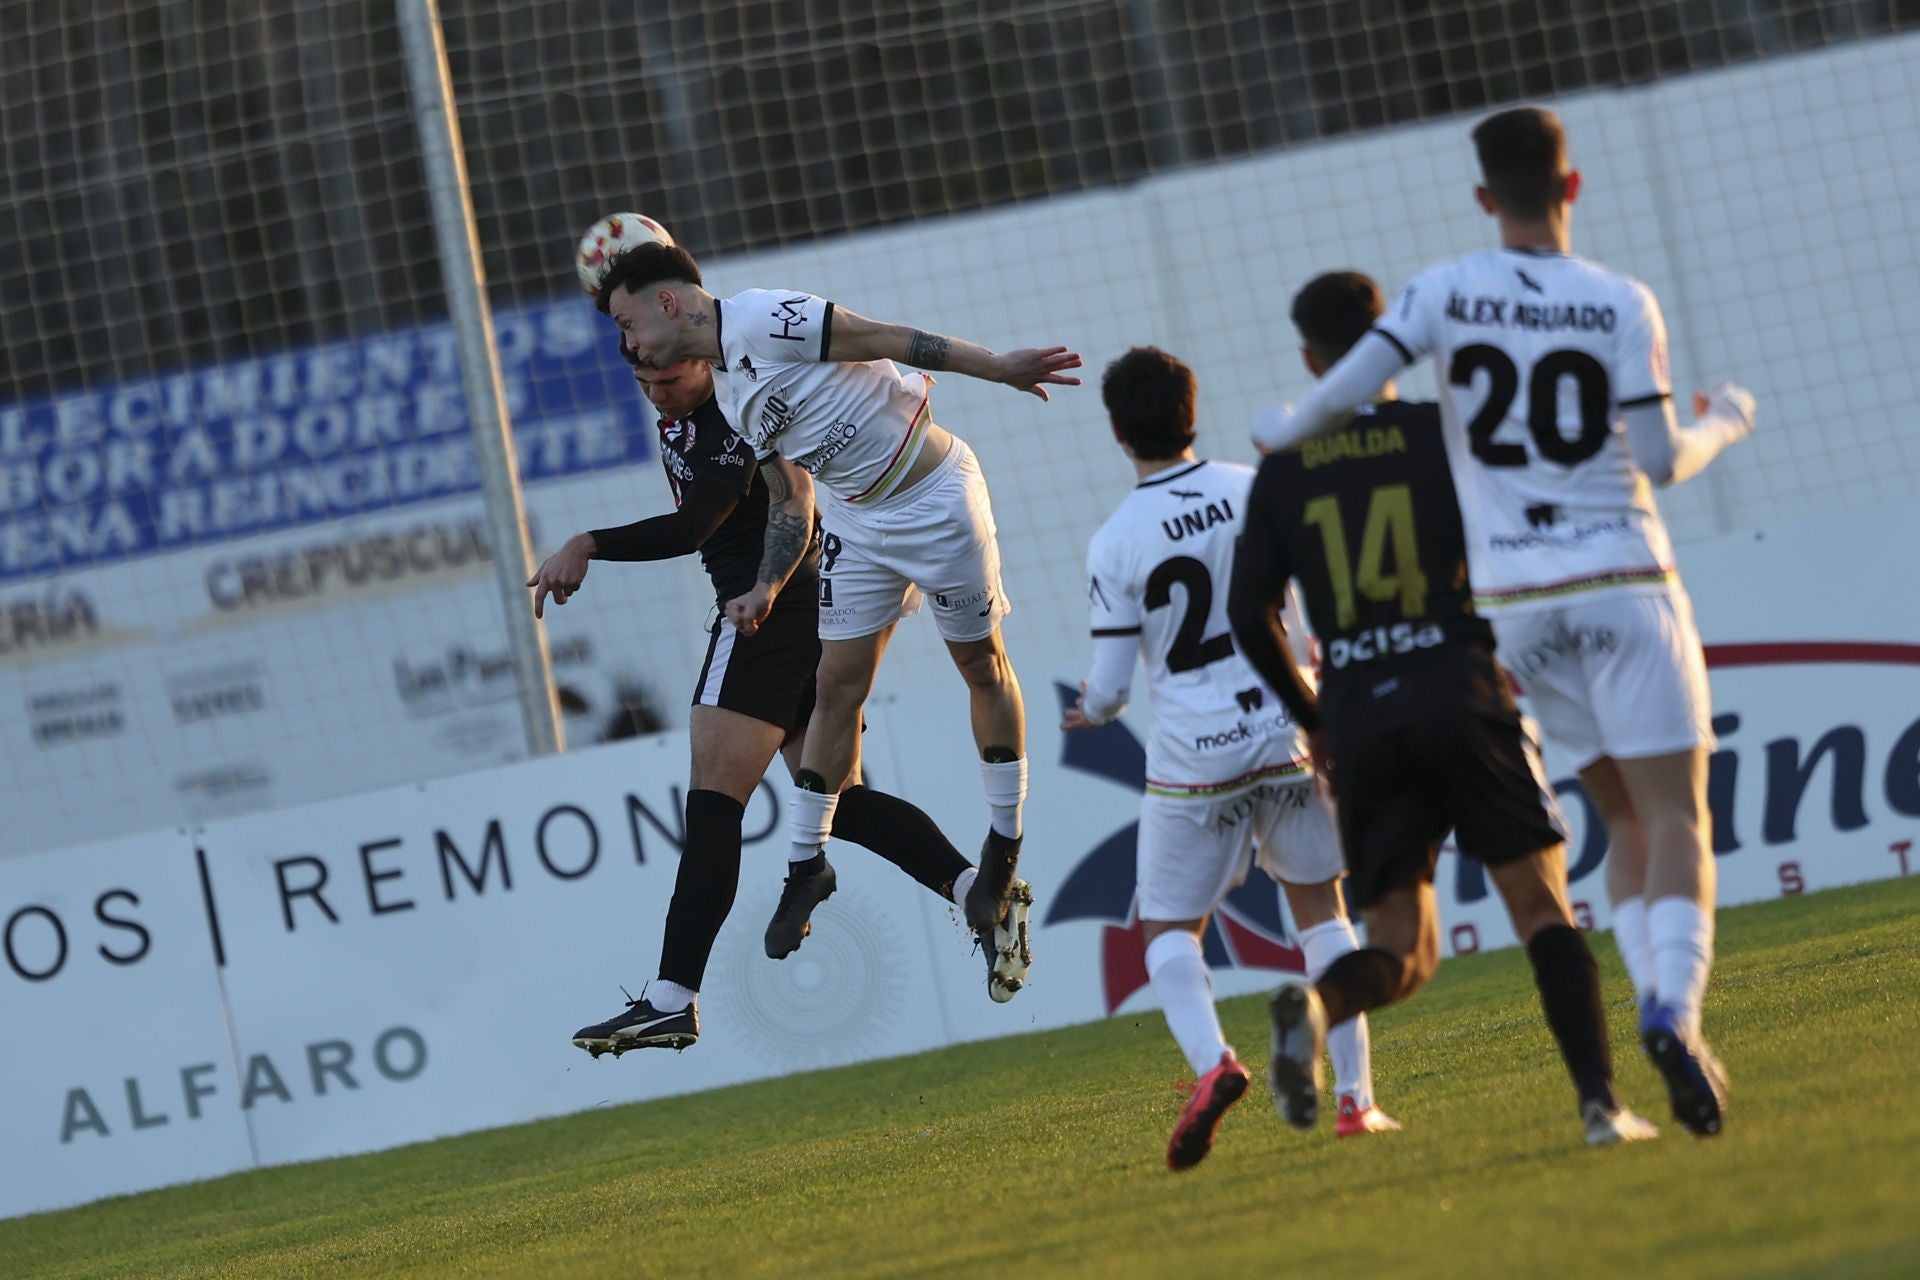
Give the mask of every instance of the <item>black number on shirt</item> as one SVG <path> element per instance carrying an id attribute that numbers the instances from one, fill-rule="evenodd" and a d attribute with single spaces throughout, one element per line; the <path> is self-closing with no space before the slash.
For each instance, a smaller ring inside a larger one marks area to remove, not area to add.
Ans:
<path id="1" fill-rule="evenodd" d="M 1234 651 L 1231 635 L 1224 632 L 1211 637 L 1202 638 L 1206 620 L 1212 609 L 1213 587 L 1208 567 L 1193 557 L 1177 556 L 1164 561 L 1147 578 L 1145 602 L 1149 609 L 1158 609 L 1172 604 L 1171 588 L 1178 584 L 1186 591 L 1186 608 L 1166 657 L 1167 668 L 1174 673 L 1190 671 L 1231 657 Z"/>
<path id="2" fill-rule="evenodd" d="M 1537 362 L 1529 378 L 1528 430 L 1541 456 L 1567 468 L 1579 464 L 1600 452 L 1610 431 L 1611 389 L 1607 372 L 1597 359 L 1583 351 L 1564 349 L 1548 353 Z M 1471 344 L 1456 351 L 1448 379 L 1454 387 L 1469 388 L 1477 372 L 1486 371 L 1490 379 L 1487 397 L 1468 425 L 1471 452 L 1489 467 L 1525 467 L 1530 460 L 1524 444 L 1497 441 L 1494 436 L 1506 418 L 1518 391 L 1518 370 L 1504 350 L 1485 344 Z M 1580 432 L 1570 440 L 1561 433 L 1557 401 L 1562 378 L 1575 379 L 1580 411 Z"/>

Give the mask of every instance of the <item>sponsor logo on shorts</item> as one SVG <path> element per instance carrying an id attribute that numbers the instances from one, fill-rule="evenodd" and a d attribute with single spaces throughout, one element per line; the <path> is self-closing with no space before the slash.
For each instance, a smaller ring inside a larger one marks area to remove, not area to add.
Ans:
<path id="1" fill-rule="evenodd" d="M 1342 669 L 1352 664 L 1369 662 L 1389 656 L 1409 654 L 1419 649 L 1434 648 L 1444 643 L 1444 632 L 1436 622 L 1417 626 L 1403 622 L 1387 627 L 1376 627 L 1334 640 L 1326 646 L 1326 662 L 1332 669 Z"/>
<path id="2" fill-rule="evenodd" d="M 1265 783 L 1231 800 L 1215 822 L 1215 829 L 1219 832 L 1231 831 L 1250 818 L 1263 803 L 1273 803 L 1283 811 L 1305 810 L 1312 789 L 1311 785 L 1297 781 L 1289 783 Z"/>
<path id="3" fill-rule="evenodd" d="M 1575 656 L 1613 654 L 1619 650 L 1619 635 L 1612 628 L 1603 626 L 1586 626 L 1570 628 L 1562 624 L 1540 640 L 1517 653 L 1517 663 L 1525 675 L 1537 674 L 1550 666 L 1557 660 Z"/>
<path id="4" fill-rule="evenodd" d="M 936 608 L 946 612 L 960 612 L 982 606 L 976 610 L 976 616 L 985 617 L 991 613 L 993 601 L 993 593 L 991 589 L 984 589 L 956 597 L 934 592 L 932 599 Z"/>

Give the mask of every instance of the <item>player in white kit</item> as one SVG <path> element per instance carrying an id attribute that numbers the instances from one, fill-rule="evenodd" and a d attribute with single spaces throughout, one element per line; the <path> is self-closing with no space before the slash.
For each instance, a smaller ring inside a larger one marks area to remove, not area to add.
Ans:
<path id="1" fill-rule="evenodd" d="M 1476 199 L 1499 223 L 1501 246 L 1430 269 L 1408 285 L 1374 330 L 1329 372 L 1297 409 L 1271 408 L 1255 419 L 1254 440 L 1267 450 L 1282 449 L 1344 422 L 1408 362 L 1432 353 L 1442 385 L 1441 414 L 1464 525 L 1476 608 L 1494 625 L 1501 661 L 1520 678 L 1546 736 L 1571 754 L 1612 838 L 1607 876 L 1619 948 L 1636 989 L 1644 1047 L 1666 1081 L 1676 1118 L 1702 1137 L 1720 1131 L 1725 1075 L 1701 1035 L 1700 1014 L 1712 953 L 1715 878 L 1706 795 L 1707 760 L 1713 744 L 1703 649 L 1650 486 L 1684 482 L 1753 428 L 1754 399 L 1730 382 L 1695 400 L 1696 422 L 1683 430 L 1672 412 L 1664 321 L 1646 285 L 1571 254 L 1570 215 L 1581 177 L 1567 166 L 1564 130 L 1551 111 L 1522 107 L 1492 116 L 1473 131 L 1484 177 Z"/>
<path id="2" fill-rule="evenodd" d="M 992 819 L 977 875 L 962 893 L 968 923 L 983 939 L 995 997 L 1008 998 L 1023 980 L 1028 957 L 1025 922 L 1032 895 L 1015 877 L 1027 780 L 1023 702 L 999 629 L 1011 606 L 1002 584 L 996 530 L 984 478 L 971 448 L 933 421 L 931 376 L 902 370 L 893 361 L 1001 382 L 1047 399 L 1047 385 L 1077 385 L 1078 356 L 1061 347 L 997 353 L 940 335 L 870 320 L 805 292 L 750 290 L 722 300 L 703 289 L 695 260 L 679 247 L 649 244 L 615 257 L 602 284 L 601 301 L 642 363 L 661 367 L 689 357 L 711 360 L 724 415 L 762 460 L 775 452 L 806 470 L 831 501 L 824 505 L 816 700 L 792 794 L 790 871 L 767 941 L 770 956 L 790 954 L 807 934 L 812 908 L 835 890 L 835 875 L 823 852 L 840 791 L 857 765 L 862 709 L 894 626 L 930 596 L 937 625 L 970 691 L 973 730 Z M 729 618 L 748 635 L 767 617 L 791 557 L 768 525 L 768 571 L 753 590 L 727 604 Z"/>
<path id="3" fill-rule="evenodd" d="M 1305 739 L 1280 701 L 1236 650 L 1226 617 L 1227 586 L 1254 472 L 1244 465 L 1198 460 L 1193 452 L 1196 385 L 1190 367 L 1160 350 L 1143 346 L 1110 364 L 1101 388 L 1114 436 L 1135 467 L 1140 481 L 1091 540 L 1088 557 L 1094 659 L 1080 699 L 1061 726 L 1069 731 L 1108 723 L 1126 707 L 1135 661 L 1145 662 L 1154 717 L 1137 838 L 1137 911 L 1145 933 L 1147 974 L 1175 1039 L 1199 1079 L 1169 1142 L 1168 1166 L 1187 1169 L 1206 1156 L 1221 1117 L 1246 1089 L 1248 1075 L 1223 1037 L 1201 942 L 1210 915 L 1247 874 L 1251 855 L 1282 884 L 1312 980 L 1359 944 L 1342 904 L 1338 881 L 1344 870 L 1332 807 L 1315 781 Z M 1400 1128 L 1373 1103 L 1365 1016 L 1344 1022 L 1330 1034 L 1342 1136 Z"/>

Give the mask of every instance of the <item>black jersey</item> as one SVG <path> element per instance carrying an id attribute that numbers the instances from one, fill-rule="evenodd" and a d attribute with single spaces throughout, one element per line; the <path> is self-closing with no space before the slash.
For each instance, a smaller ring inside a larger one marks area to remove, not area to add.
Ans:
<path id="1" fill-rule="evenodd" d="M 753 451 L 732 429 L 714 398 L 710 398 L 683 419 L 659 421 L 661 457 L 677 511 L 616 529 L 594 530 L 598 558 L 609 560 L 651 560 L 686 554 L 697 549 L 721 604 L 752 589 L 758 580 L 768 519 L 769 493 Z M 816 607 L 820 528 L 816 517 L 812 543 L 779 596 L 779 604 L 791 607 L 807 602 Z"/>
<path id="2" fill-rule="evenodd" d="M 1263 602 L 1278 601 L 1288 578 L 1296 579 L 1321 651 L 1320 714 L 1340 737 L 1386 731 L 1432 713 L 1465 710 L 1512 714 L 1513 697 L 1495 660 L 1492 627 L 1474 612 L 1462 524 L 1436 405 L 1386 401 L 1363 410 L 1347 426 L 1264 460 L 1253 487 L 1235 568 L 1234 594 Z"/>

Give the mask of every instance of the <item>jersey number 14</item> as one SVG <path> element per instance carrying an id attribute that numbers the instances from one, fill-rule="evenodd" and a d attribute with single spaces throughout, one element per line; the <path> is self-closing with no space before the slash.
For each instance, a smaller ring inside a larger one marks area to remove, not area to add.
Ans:
<path id="1" fill-rule="evenodd" d="M 1326 493 L 1307 502 L 1302 519 L 1320 530 L 1338 626 L 1344 631 L 1359 624 L 1356 590 L 1370 602 L 1383 603 L 1397 599 L 1402 619 L 1424 616 L 1429 581 L 1420 566 L 1411 491 L 1407 484 L 1380 486 L 1369 493 L 1357 561 L 1350 556 L 1339 496 Z"/>

